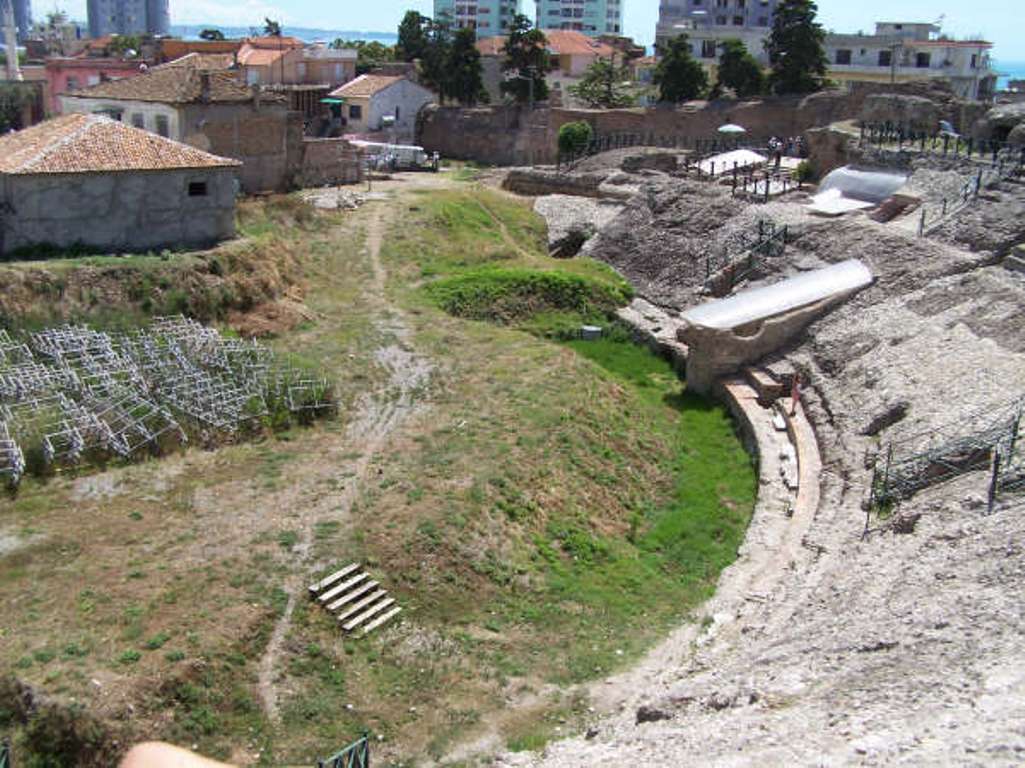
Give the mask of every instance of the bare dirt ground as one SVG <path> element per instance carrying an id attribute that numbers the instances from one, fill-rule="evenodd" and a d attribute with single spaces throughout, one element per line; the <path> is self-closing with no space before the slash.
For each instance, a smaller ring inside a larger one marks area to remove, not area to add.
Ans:
<path id="1" fill-rule="evenodd" d="M 417 354 L 410 346 L 411 332 L 401 311 L 388 303 L 384 295 L 387 278 L 380 256 L 384 233 L 394 213 L 388 208 L 377 204 L 368 214 L 365 247 L 371 268 L 371 280 L 367 285 L 363 296 L 377 311 L 379 332 L 392 342 L 373 351 L 375 360 L 389 375 L 381 388 L 363 393 L 357 402 L 354 416 L 345 434 L 345 442 L 360 453 L 348 471 L 350 478 L 340 496 L 330 500 L 334 520 L 344 523 L 367 477 L 374 459 L 396 429 L 415 412 L 428 406 L 414 396 L 424 391 L 432 370 L 431 363 Z M 305 593 L 306 582 L 310 580 L 307 567 L 311 558 L 315 523 L 323 517 L 324 510 L 305 506 L 299 521 L 301 538 L 293 550 L 299 568 L 294 569 L 283 587 L 288 595 L 288 601 L 284 611 L 276 623 L 259 666 L 259 692 L 266 714 L 273 721 L 278 721 L 278 670 L 281 647 L 289 629 L 296 603 Z M 319 479 L 305 474 L 304 483 L 315 482 Z M 332 474 L 335 467 L 325 467 Z"/>

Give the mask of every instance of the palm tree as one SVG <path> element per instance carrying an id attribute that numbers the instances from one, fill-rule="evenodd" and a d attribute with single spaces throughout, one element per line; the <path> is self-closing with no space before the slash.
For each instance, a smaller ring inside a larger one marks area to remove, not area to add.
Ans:
<path id="1" fill-rule="evenodd" d="M 282 30 L 279 22 L 265 17 L 264 35 L 271 37 L 282 37 Z"/>

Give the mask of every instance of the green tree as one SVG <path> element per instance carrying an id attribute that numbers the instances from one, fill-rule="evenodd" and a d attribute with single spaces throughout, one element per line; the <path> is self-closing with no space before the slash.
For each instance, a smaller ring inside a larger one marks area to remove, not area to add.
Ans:
<path id="1" fill-rule="evenodd" d="M 453 27 L 450 16 L 446 11 L 428 22 L 426 35 L 427 41 L 419 64 L 421 83 L 436 91 L 443 103 L 447 95 L 449 75 L 447 69 L 450 62 L 450 54 L 453 41 Z"/>
<path id="2" fill-rule="evenodd" d="M 282 36 L 282 29 L 280 23 L 277 21 L 269 18 L 265 18 L 265 22 L 263 32 L 265 36 L 272 37 L 278 37 Z"/>
<path id="3" fill-rule="evenodd" d="M 448 63 L 442 91 L 443 95 L 456 99 L 463 105 L 472 106 L 480 102 L 488 102 L 488 95 L 483 84 L 481 56 L 476 46 L 476 36 L 473 29 L 459 29 L 453 37 L 448 53 Z"/>
<path id="4" fill-rule="evenodd" d="M 221 41 L 225 40 L 225 35 L 221 30 L 214 28 L 207 29 L 203 29 L 199 34 L 200 39 L 210 41 Z"/>
<path id="5" fill-rule="evenodd" d="M 354 40 L 350 41 L 338 38 L 329 45 L 334 49 L 351 49 L 357 51 L 357 58 L 356 71 L 358 75 L 365 74 L 388 62 L 394 61 L 394 49 L 377 41 Z"/>
<path id="6" fill-rule="evenodd" d="M 541 101 L 548 98 L 548 87 L 545 76 L 548 69 L 547 39 L 542 31 L 533 27 L 528 17 L 521 14 L 516 14 L 510 26 L 509 34 L 503 50 L 505 57 L 501 67 L 507 78 L 502 84 L 502 91 L 513 96 L 516 101 L 522 103 L 530 100 Z"/>
<path id="7" fill-rule="evenodd" d="M 816 21 L 817 5 L 811 0 L 782 0 L 775 13 L 772 30 L 766 46 L 772 70 L 769 79 L 771 89 L 776 93 L 804 94 L 821 90 L 825 83 L 828 64 L 824 49 L 825 31 Z"/>
<path id="8" fill-rule="evenodd" d="M 659 88 L 660 100 L 664 102 L 679 103 L 700 98 L 706 93 L 708 85 L 708 77 L 704 68 L 692 56 L 688 36 L 680 35 L 669 41 L 657 66 L 652 80 Z"/>
<path id="9" fill-rule="evenodd" d="M 139 36 L 131 35 L 113 35 L 109 47 L 110 52 L 114 54 L 126 55 L 132 52 L 134 56 L 138 56 L 142 41 Z"/>
<path id="10" fill-rule="evenodd" d="M 1 82 L 0 87 L 0 135 L 12 130 L 19 130 L 25 127 L 22 122 L 22 116 L 26 108 L 31 105 L 35 97 L 33 88 L 30 84 L 11 82 Z"/>
<path id="11" fill-rule="evenodd" d="M 764 75 L 758 61 L 750 54 L 742 41 L 738 39 L 727 39 L 718 46 L 722 51 L 719 62 L 716 90 L 720 92 L 723 87 L 732 89 L 740 98 L 756 95 L 763 91 L 765 83 Z"/>
<path id="12" fill-rule="evenodd" d="M 593 137 L 593 130 L 590 124 L 585 121 L 568 122 L 561 126 L 558 135 L 558 147 L 561 154 L 569 156 L 578 154 L 587 148 Z"/>
<path id="13" fill-rule="evenodd" d="M 409 62 L 423 58 L 428 42 L 428 30 L 432 20 L 416 11 L 407 11 L 398 29 L 398 39 L 396 47 L 396 55 L 398 60 Z"/>
<path id="14" fill-rule="evenodd" d="M 586 103 L 589 107 L 606 109 L 633 106 L 636 100 L 629 90 L 629 69 L 625 66 L 617 66 L 613 58 L 607 59 L 599 58 L 591 65 L 579 83 L 567 88 L 570 94 Z"/>

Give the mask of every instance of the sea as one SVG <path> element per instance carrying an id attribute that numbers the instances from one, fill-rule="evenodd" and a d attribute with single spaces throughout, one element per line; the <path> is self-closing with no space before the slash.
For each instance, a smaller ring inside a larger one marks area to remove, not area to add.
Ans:
<path id="1" fill-rule="evenodd" d="M 284 26 L 282 30 L 283 34 L 308 42 L 322 41 L 331 42 L 335 39 L 377 41 L 390 46 L 397 42 L 397 34 L 388 32 L 348 30 L 334 30 Z M 218 28 L 230 39 L 262 34 L 262 28 L 249 28 L 209 25 L 171 25 L 171 34 L 187 40 L 198 39 L 201 31 L 206 28 Z"/>
<path id="2" fill-rule="evenodd" d="M 998 90 L 1006 88 L 1007 84 L 1010 79 L 1018 79 L 1025 80 L 1025 61 L 1014 62 L 1006 61 L 997 61 L 995 67 L 1001 76 L 998 80 Z"/>

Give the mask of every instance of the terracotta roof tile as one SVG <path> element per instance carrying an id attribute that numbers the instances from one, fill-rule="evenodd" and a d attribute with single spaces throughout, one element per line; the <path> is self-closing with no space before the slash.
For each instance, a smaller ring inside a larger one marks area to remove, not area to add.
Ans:
<path id="1" fill-rule="evenodd" d="M 580 32 L 571 30 L 546 30 L 545 34 L 548 40 L 548 50 L 556 55 L 591 55 L 603 57 L 610 57 L 617 52 L 612 46 L 598 41 Z"/>
<path id="2" fill-rule="evenodd" d="M 370 97 L 405 78 L 401 76 L 391 76 L 366 74 L 360 76 L 338 88 L 329 95 L 332 97 Z"/>
<path id="3" fill-rule="evenodd" d="M 226 70 L 232 68 L 235 63 L 235 55 L 231 53 L 207 53 L 191 52 L 173 60 L 152 68 L 157 69 L 176 67 L 189 67 L 200 70 L 213 71 Z"/>
<path id="4" fill-rule="evenodd" d="M 72 114 L 49 120 L 32 127 L 0 137 L 0 174 L 22 175 L 161 170 L 241 166 L 240 162 L 210 154 L 186 145 L 99 115 Z"/>
<path id="5" fill-rule="evenodd" d="M 210 76 L 209 102 L 245 102 L 252 99 L 252 91 L 239 82 L 234 72 L 228 71 L 207 72 L 186 64 L 177 66 L 162 65 L 137 76 L 103 83 L 64 95 L 66 97 L 140 101 L 173 104 L 186 104 L 200 101 L 202 93 L 202 78 L 205 73 Z M 277 97 L 267 97 L 271 100 Z"/>
<path id="6" fill-rule="evenodd" d="M 572 30 L 545 30 L 548 51 L 554 55 L 587 55 L 605 57 L 609 57 L 617 53 L 616 49 L 609 45 L 594 39 L 580 32 Z M 501 36 L 479 39 L 476 44 L 477 49 L 485 56 L 502 56 L 507 37 Z"/>

